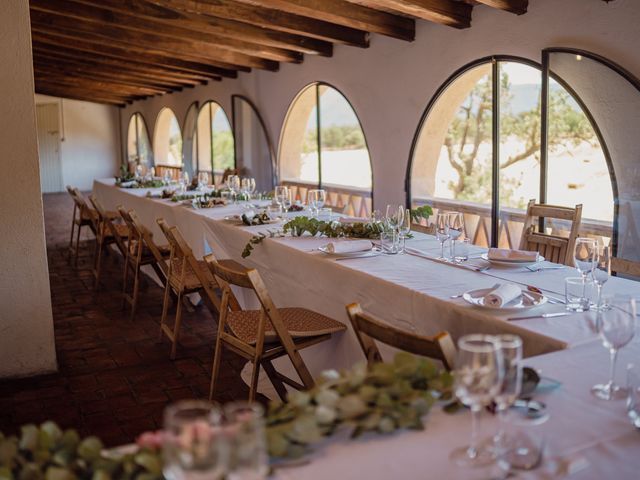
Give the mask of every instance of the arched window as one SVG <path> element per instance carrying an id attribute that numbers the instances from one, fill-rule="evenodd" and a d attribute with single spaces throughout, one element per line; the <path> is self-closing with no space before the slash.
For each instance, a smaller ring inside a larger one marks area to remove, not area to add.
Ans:
<path id="1" fill-rule="evenodd" d="M 364 134 L 357 116 L 347 99 L 337 90 L 325 84 L 315 83 L 304 88 L 296 97 L 289 108 L 281 137 L 279 155 L 281 180 L 325 187 L 335 186 L 354 187 L 370 193 L 372 186 L 372 175 L 370 158 Z"/>
<path id="2" fill-rule="evenodd" d="M 475 243 L 518 248 L 523 210 L 529 199 L 540 199 L 541 189 L 546 188 L 547 202 L 570 206 L 583 203 L 583 218 L 612 221 L 613 197 L 604 153 L 593 125 L 572 94 L 557 82 L 550 80 L 548 97 L 550 109 L 547 149 L 547 179 L 541 179 L 542 74 L 539 65 L 526 60 L 509 57 L 494 57 L 480 60 L 458 71 L 444 84 L 431 101 L 419 127 L 412 152 L 410 172 L 410 199 L 413 206 L 431 202 L 438 209 L 464 211 L 468 232 Z"/>
<path id="3" fill-rule="evenodd" d="M 134 162 L 146 165 L 150 165 L 154 162 L 152 160 L 151 147 L 146 124 L 143 117 L 140 113 L 134 113 L 130 119 L 128 127 L 127 144 L 127 158 L 129 162 Z"/>
<path id="4" fill-rule="evenodd" d="M 182 135 L 178 121 L 172 110 L 168 108 L 163 108 L 158 115 L 156 122 L 154 134 L 154 156 L 156 164 L 169 166 L 182 167 Z"/>
<path id="5" fill-rule="evenodd" d="M 196 124 L 198 112 L 198 103 L 194 102 L 189 107 L 185 116 L 183 127 L 183 171 L 188 173 L 191 178 L 197 172 L 196 151 Z"/>
<path id="6" fill-rule="evenodd" d="M 198 171 L 213 172 L 219 181 L 224 170 L 235 168 L 234 137 L 229 121 L 222 107 L 217 102 L 209 101 L 203 105 L 198 114 L 196 132 L 194 139 L 194 150 L 196 154 Z"/>

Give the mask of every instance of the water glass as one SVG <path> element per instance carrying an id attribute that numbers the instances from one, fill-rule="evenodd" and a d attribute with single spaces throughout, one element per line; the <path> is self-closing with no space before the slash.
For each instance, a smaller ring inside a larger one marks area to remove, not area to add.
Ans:
<path id="1" fill-rule="evenodd" d="M 522 340 L 519 336 L 510 334 L 503 334 L 497 336 L 499 343 L 500 352 L 502 356 L 503 374 L 502 381 L 499 392 L 494 399 L 499 419 L 499 430 L 493 439 L 496 450 L 499 451 L 506 448 L 511 439 L 507 437 L 506 430 L 506 416 L 508 410 L 521 393 L 522 385 L 522 368 L 523 346 Z"/>
<path id="2" fill-rule="evenodd" d="M 381 249 L 383 253 L 390 254 L 397 254 L 399 251 L 399 239 L 398 235 L 396 231 L 391 229 L 387 229 L 380 233 Z"/>
<path id="3" fill-rule="evenodd" d="M 209 182 L 209 177 L 207 172 L 199 172 L 198 175 L 198 190 L 200 191 L 204 191 L 205 187 L 207 187 L 207 186 Z"/>
<path id="4" fill-rule="evenodd" d="M 608 309 L 598 311 L 596 323 L 598 331 L 605 347 L 610 351 L 610 369 L 609 382 L 605 384 L 599 384 L 592 387 L 591 392 L 595 397 L 605 400 L 611 400 L 623 398 L 627 396 L 626 388 L 615 385 L 615 368 L 618 351 L 629 343 L 634 337 L 636 326 L 636 304 L 635 299 L 622 295 L 608 295 L 603 297 L 603 301 L 610 305 Z"/>
<path id="5" fill-rule="evenodd" d="M 436 216 L 436 239 L 440 242 L 441 246 L 441 254 L 440 259 L 446 259 L 444 251 L 445 247 L 444 246 L 446 242 L 450 237 L 450 227 L 449 223 L 450 219 L 450 215 L 445 212 L 439 212 Z"/>
<path id="6" fill-rule="evenodd" d="M 167 480 L 207 480 L 223 478 L 226 470 L 229 453 L 228 443 L 226 433 L 222 426 L 222 416 L 220 410 L 212 404 L 205 401 L 188 400 L 179 402 L 170 406 L 165 410 L 164 419 L 164 428 L 166 435 L 163 445 L 163 472 Z"/>
<path id="7" fill-rule="evenodd" d="M 543 458 L 546 441 L 546 426 L 550 417 L 548 413 L 539 416 L 531 417 L 515 411 L 511 416 L 508 423 L 509 435 L 505 447 L 498 452 L 498 463 L 501 468 L 507 471 L 512 469 L 527 470 L 532 470 L 540 466 Z"/>
<path id="8" fill-rule="evenodd" d="M 280 204 L 279 205 L 278 203 L 267 206 L 266 211 L 267 214 L 271 220 L 277 220 L 281 218 L 282 216 L 282 208 Z"/>
<path id="9" fill-rule="evenodd" d="M 566 310 L 576 312 L 584 312 L 589 310 L 590 304 L 589 292 L 593 289 L 593 282 L 588 279 L 586 280 L 581 277 L 570 277 L 565 279 L 565 294 Z"/>
<path id="10" fill-rule="evenodd" d="M 503 376 L 502 357 L 499 340 L 493 336 L 478 334 L 462 336 L 458 342 L 458 351 L 455 364 L 454 379 L 454 388 L 455 394 L 462 403 L 470 408 L 472 416 L 471 436 L 469 445 L 454 450 L 451 454 L 451 458 L 457 465 L 465 467 L 473 467 L 486 466 L 494 461 L 494 455 L 491 448 L 481 448 L 477 442 L 479 416 L 483 408 L 491 402 L 501 390 Z"/>
<path id="11" fill-rule="evenodd" d="M 455 247 L 454 252 L 454 256 L 453 258 L 456 263 L 461 263 L 469 259 L 469 254 L 471 245 L 471 241 L 469 238 L 465 238 L 457 241 Z"/>
<path id="12" fill-rule="evenodd" d="M 319 205 L 319 189 L 312 189 L 314 190 L 309 190 L 307 196 L 307 200 L 308 206 L 311 212 L 312 216 L 316 216 L 318 211 Z"/>
<path id="13" fill-rule="evenodd" d="M 609 246 L 604 246 L 598 245 L 598 255 L 596 264 L 592 274 L 593 281 L 597 289 L 597 300 L 594 306 L 593 306 L 596 310 L 608 308 L 606 304 L 602 304 L 602 288 L 609 278 L 611 273 L 611 250 Z"/>
<path id="14" fill-rule="evenodd" d="M 464 217 L 462 213 L 456 212 L 449 212 L 449 226 L 450 246 L 450 250 L 451 258 L 455 260 L 455 254 L 456 242 L 463 236 L 464 232 Z"/>
<path id="15" fill-rule="evenodd" d="M 262 406 L 256 403 L 233 402 L 225 405 L 224 410 L 226 425 L 225 429 L 231 449 L 227 474 L 227 480 L 260 480 L 267 478 L 268 468 L 268 461 L 264 423 L 264 412 Z"/>
<path id="16" fill-rule="evenodd" d="M 410 209 L 406 209 L 404 212 L 403 218 L 399 228 L 399 232 L 403 241 L 401 253 L 406 253 L 406 237 L 410 234 L 411 230 L 411 222 L 412 222 Z"/>
<path id="17" fill-rule="evenodd" d="M 627 413 L 632 423 L 636 428 L 640 429 L 640 367 L 630 363 L 627 367 L 627 388 L 628 392 L 627 403 Z"/>
<path id="18" fill-rule="evenodd" d="M 168 169 L 166 170 L 165 171 L 163 177 L 163 183 L 168 186 L 169 185 L 173 182 L 173 179 L 170 171 Z"/>

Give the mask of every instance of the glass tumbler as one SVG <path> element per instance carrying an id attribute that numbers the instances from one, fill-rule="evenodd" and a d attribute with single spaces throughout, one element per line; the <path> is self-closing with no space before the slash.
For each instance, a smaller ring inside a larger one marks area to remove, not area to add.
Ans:
<path id="1" fill-rule="evenodd" d="M 227 480 L 259 480 L 266 479 L 269 470 L 264 423 L 264 411 L 261 405 L 256 403 L 232 402 L 224 406 L 225 424 L 225 429 L 231 450 L 227 475 Z"/>
<path id="2" fill-rule="evenodd" d="M 589 279 L 584 279 L 581 277 L 570 277 L 565 279 L 565 294 L 566 308 L 568 311 L 579 312 L 584 312 L 589 310 L 590 306 L 590 297 L 589 292 L 593 292 L 593 282 Z"/>

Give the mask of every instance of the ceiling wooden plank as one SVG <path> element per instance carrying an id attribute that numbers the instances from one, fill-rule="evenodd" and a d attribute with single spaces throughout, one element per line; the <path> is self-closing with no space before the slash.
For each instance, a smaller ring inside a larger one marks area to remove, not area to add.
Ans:
<path id="1" fill-rule="evenodd" d="M 321 20 L 348 27 L 380 34 L 403 40 L 413 41 L 415 37 L 415 21 L 411 19 L 339 0 L 236 0 L 242 3 L 253 6 L 258 6 L 288 13 Z"/>
<path id="2" fill-rule="evenodd" d="M 112 39 L 106 43 L 104 37 L 85 34 L 75 34 L 71 32 L 32 25 L 32 39 L 65 48 L 81 49 L 87 52 L 107 55 L 126 60 L 131 59 L 141 62 L 146 62 L 153 64 L 177 66 L 187 72 L 202 73 L 212 72 L 235 72 L 238 70 L 247 72 L 252 70 L 248 67 L 231 65 L 221 62 L 208 62 L 202 59 L 194 60 L 180 58 L 173 54 L 163 51 L 152 50 L 140 45 L 132 45 Z M 226 73 L 225 76 L 230 76 Z"/>
<path id="3" fill-rule="evenodd" d="M 95 23 L 79 21 L 68 17 L 32 10 L 31 15 L 32 30 L 57 33 L 80 39 L 91 36 L 125 48 L 162 55 L 177 56 L 203 62 L 208 62 L 233 68 L 238 67 L 258 68 L 273 71 L 278 71 L 278 62 L 221 49 L 210 44 L 188 40 L 180 40 L 163 36 L 120 28 L 114 25 L 106 25 Z"/>
<path id="4" fill-rule="evenodd" d="M 178 26 L 171 22 L 159 22 L 154 19 L 149 19 L 123 12 L 116 12 L 112 10 L 70 0 L 61 1 L 57 0 L 30 0 L 30 7 L 32 11 L 46 12 L 52 15 L 60 15 L 66 18 L 73 18 L 86 22 L 96 23 L 102 26 L 112 27 L 161 36 L 179 40 L 191 40 L 197 46 L 208 45 L 214 47 L 216 52 L 222 50 L 239 53 L 270 60 L 297 63 L 302 61 L 302 53 L 275 47 L 267 46 L 240 39 L 227 37 L 202 31 L 196 31 Z"/>
<path id="5" fill-rule="evenodd" d="M 89 57 L 85 58 L 79 58 L 65 51 L 49 49 L 41 46 L 34 42 L 33 49 L 34 62 L 41 61 L 76 68 L 86 67 L 92 71 L 101 71 L 115 75 L 120 75 L 127 78 L 147 80 L 161 84 L 177 86 L 205 84 L 208 78 L 201 76 L 197 78 L 176 76 L 159 69 L 155 70 L 146 67 L 138 68 L 133 67 L 130 63 L 117 61 L 113 62 L 98 61 L 94 58 Z M 105 60 L 111 60 L 107 56 Z"/>
<path id="6" fill-rule="evenodd" d="M 526 14 L 528 7 L 528 0 L 475 0 L 479 3 L 487 5 L 492 7 L 510 12 L 519 15 Z"/>
<path id="7" fill-rule="evenodd" d="M 41 71 L 45 70 L 62 76 L 71 77 L 78 77 L 99 80 L 112 81 L 128 85 L 134 86 L 155 88 L 165 92 L 170 90 L 183 88 L 181 87 L 193 88 L 193 85 L 170 84 L 166 84 L 147 78 L 141 78 L 111 70 L 97 69 L 89 66 L 73 65 L 68 63 L 62 64 L 50 59 L 43 59 L 34 55 L 34 68 Z"/>
<path id="8" fill-rule="evenodd" d="M 145 96 L 149 96 L 166 93 L 166 90 L 154 88 L 127 85 L 123 83 L 109 80 L 101 79 L 103 80 L 85 78 L 77 76 L 72 77 L 66 76 L 54 70 L 48 69 L 44 67 L 38 67 L 34 69 L 35 79 L 49 82 L 53 82 L 69 86 L 70 88 L 74 86 L 97 89 L 129 96 L 141 95 Z"/>
<path id="9" fill-rule="evenodd" d="M 65 43 L 65 39 L 58 39 L 54 37 L 47 36 L 48 43 L 38 40 L 37 33 L 34 33 L 33 43 L 33 49 L 48 55 L 54 55 L 74 59 L 81 62 L 95 62 L 113 68 L 126 68 L 157 75 L 161 78 L 165 77 L 169 79 L 207 80 L 213 77 L 218 78 L 218 74 L 214 75 L 210 72 L 197 73 L 174 65 L 152 63 L 146 62 L 147 56 L 132 55 L 122 56 L 113 55 L 114 50 L 117 54 L 117 49 L 103 50 L 103 53 L 98 53 L 94 50 L 87 51 L 81 48 L 83 44 L 77 45 Z M 219 69 L 222 73 L 228 73 L 230 77 L 236 72 Z"/>
<path id="10" fill-rule="evenodd" d="M 36 79 L 35 84 L 35 90 L 38 91 L 45 88 L 59 92 L 82 95 L 86 98 L 90 98 L 92 97 L 116 100 L 123 103 L 131 100 L 146 98 L 146 96 L 138 96 L 118 94 L 101 88 L 85 88 L 78 86 L 70 86 L 67 84 L 62 84 L 59 82 Z"/>
<path id="11" fill-rule="evenodd" d="M 259 7 L 253 7 L 229 0 L 222 1 L 218 0 L 149 0 L 154 3 L 174 9 L 221 18 L 234 20 L 260 27 L 298 35 L 302 35 L 331 42 L 361 47 L 368 47 L 368 32 L 338 25 L 320 20 Z"/>
<path id="12" fill-rule="evenodd" d="M 121 107 L 127 106 L 125 100 L 106 97 L 100 97 L 93 95 L 70 92 L 56 89 L 56 88 L 41 85 L 36 87 L 35 93 L 50 96 L 95 103 L 104 104 Z"/>
<path id="13" fill-rule="evenodd" d="M 296 51 L 301 53 L 331 57 L 333 48 L 330 42 L 304 36 L 259 27 L 234 20 L 201 15 L 169 8 L 161 5 L 155 4 L 148 0 L 74 0 L 85 4 L 96 6 L 115 12 L 126 13 L 145 19 L 154 20 L 166 25 L 171 25 L 187 29 L 200 33 L 209 33 L 234 39 L 238 39 L 273 47 Z"/>
<path id="14" fill-rule="evenodd" d="M 468 28 L 471 24 L 471 13 L 474 6 L 457 0 L 346 0 L 352 3 L 356 3 L 360 5 L 366 5 L 373 8 L 379 8 L 387 11 L 392 10 L 403 14 L 410 15 L 425 20 L 450 26 L 457 28 Z"/>

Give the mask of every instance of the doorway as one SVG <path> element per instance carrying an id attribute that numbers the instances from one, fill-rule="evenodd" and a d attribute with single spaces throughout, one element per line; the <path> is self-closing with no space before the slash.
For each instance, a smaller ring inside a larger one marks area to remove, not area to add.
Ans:
<path id="1" fill-rule="evenodd" d="M 40 177 L 42 193 L 46 193 L 59 192 L 63 191 L 63 184 L 62 167 L 60 151 L 59 106 L 56 102 L 36 105 L 36 114 L 39 155 Z"/>

